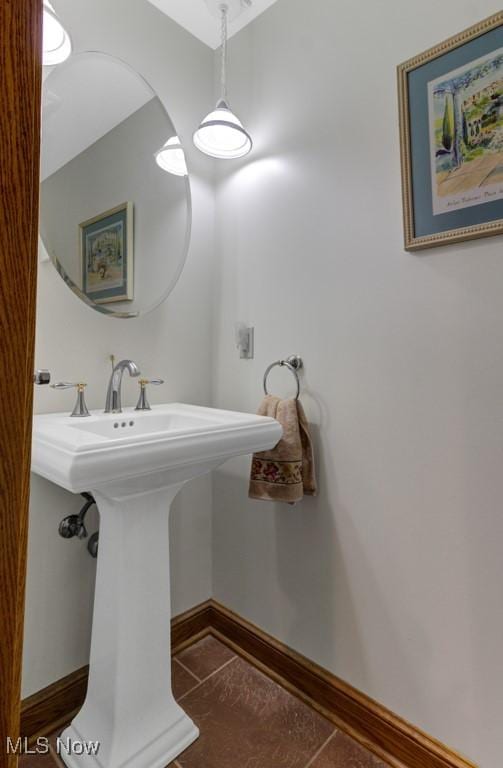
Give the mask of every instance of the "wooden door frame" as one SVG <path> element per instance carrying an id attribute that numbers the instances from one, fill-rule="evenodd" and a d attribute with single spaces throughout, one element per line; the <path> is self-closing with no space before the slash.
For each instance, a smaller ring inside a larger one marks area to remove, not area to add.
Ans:
<path id="1" fill-rule="evenodd" d="M 0 370 L 2 393 L 0 400 L 0 754 L 0 768 L 15 768 L 18 756 L 7 753 L 7 737 L 16 740 L 19 734 L 23 634 L 30 467 L 37 266 L 42 36 L 42 0 L 1 0 L 0 5 Z"/>

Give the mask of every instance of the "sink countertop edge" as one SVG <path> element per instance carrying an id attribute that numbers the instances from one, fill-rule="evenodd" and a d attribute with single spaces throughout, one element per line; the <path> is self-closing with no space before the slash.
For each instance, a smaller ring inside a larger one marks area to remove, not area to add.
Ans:
<path id="1" fill-rule="evenodd" d="M 73 452 L 69 449 L 41 437 L 33 440 L 32 471 L 76 494 L 112 482 L 118 482 L 125 471 L 124 464 L 128 465 L 127 478 L 158 474 L 163 472 L 174 474 L 183 468 L 199 464 L 210 467 L 203 471 L 210 471 L 232 457 L 270 449 L 281 439 L 282 429 L 278 422 L 273 419 L 250 416 L 252 423 L 231 424 L 201 432 L 185 433 L 159 438 L 157 432 L 155 439 Z M 99 469 L 99 456 L 115 452 L 112 462 L 116 466 L 114 471 L 107 467 L 106 476 Z M 165 445 L 161 457 L 154 459 L 150 467 L 146 467 L 149 453 L 157 452 L 164 441 Z M 136 458 L 140 446 L 143 460 Z M 48 460 L 48 452 L 52 453 L 52 461 Z M 58 468 L 58 472 L 53 469 L 54 463 Z"/>

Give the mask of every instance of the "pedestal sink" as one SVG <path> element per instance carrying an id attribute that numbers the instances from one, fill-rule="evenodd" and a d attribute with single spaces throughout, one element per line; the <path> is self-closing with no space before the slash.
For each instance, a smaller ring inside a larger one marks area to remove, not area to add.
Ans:
<path id="1" fill-rule="evenodd" d="M 120 415 L 96 413 L 83 420 L 60 414 L 37 415 L 34 419 L 32 471 L 73 492 L 92 491 L 100 512 L 100 538 L 92 637 L 88 694 L 82 709 L 62 736 L 62 759 L 71 768 L 164 768 L 198 737 L 198 729 L 172 697 L 170 667 L 170 620 L 169 511 L 171 503 L 185 481 L 212 470 L 231 456 L 272 448 L 281 437 L 281 427 L 275 420 L 252 415 L 179 404 L 156 406 L 149 413 L 127 409 Z M 98 754 L 79 754 L 89 742 L 99 742 Z M 73 621 L 70 609 L 67 621 Z"/>

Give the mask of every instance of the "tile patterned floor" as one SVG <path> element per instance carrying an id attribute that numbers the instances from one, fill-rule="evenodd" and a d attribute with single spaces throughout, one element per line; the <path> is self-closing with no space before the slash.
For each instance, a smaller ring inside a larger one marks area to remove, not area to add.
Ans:
<path id="1" fill-rule="evenodd" d="M 213 636 L 209 635 L 179 654 L 172 660 L 172 678 L 175 697 L 199 727 L 201 734 L 199 739 L 172 763 L 167 768 L 387 768 L 382 762 L 340 731 L 336 731 L 332 724 L 232 651 Z M 52 746 L 50 755 L 25 755 L 20 759 L 19 768 L 61 768 L 62 764 L 54 752 L 55 735 L 51 740 Z"/>

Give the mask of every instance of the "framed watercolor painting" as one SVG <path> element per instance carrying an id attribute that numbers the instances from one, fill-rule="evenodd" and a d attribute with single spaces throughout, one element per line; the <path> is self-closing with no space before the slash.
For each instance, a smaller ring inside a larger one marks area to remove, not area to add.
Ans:
<path id="1" fill-rule="evenodd" d="M 398 72 L 405 248 L 413 250 L 503 233 L 503 11 L 487 19 L 399 66 Z"/>
<path id="2" fill-rule="evenodd" d="M 133 221 L 133 203 L 127 202 L 116 207 L 80 224 L 80 233 L 82 276 L 82 291 L 93 303 L 102 304 L 112 302 L 134 300 Z"/>

